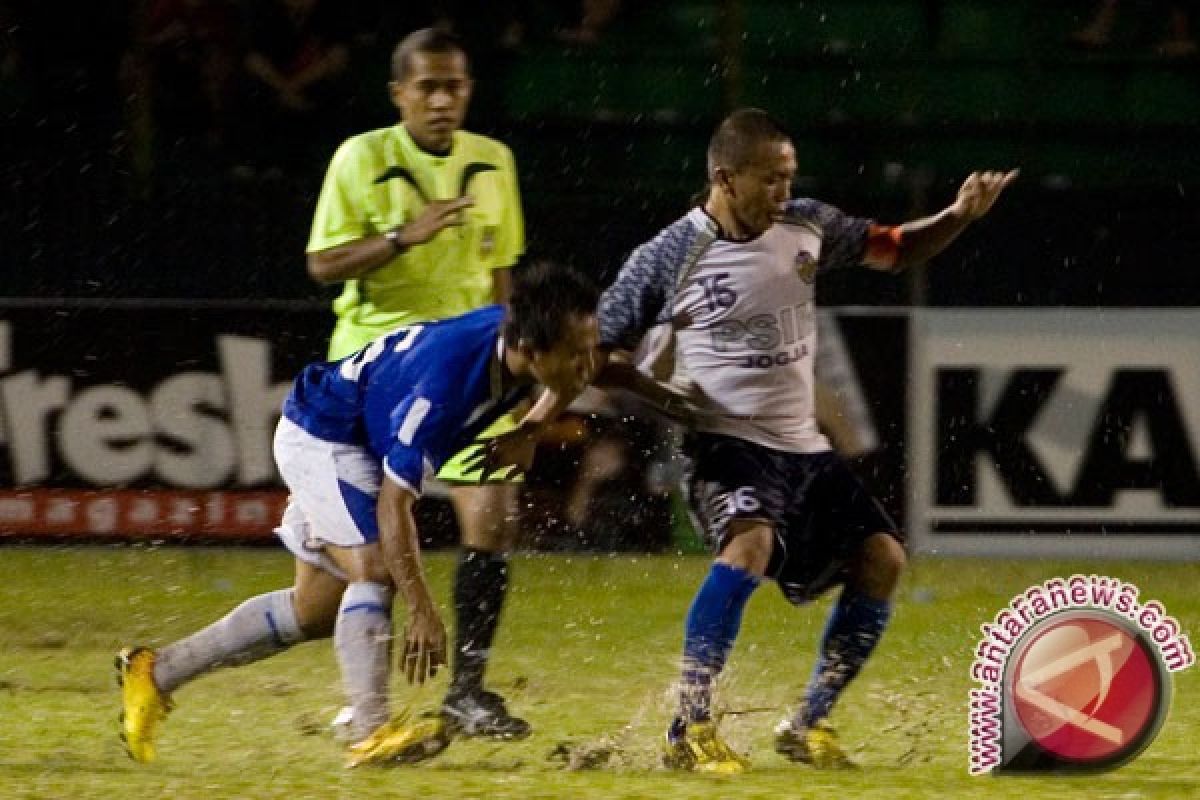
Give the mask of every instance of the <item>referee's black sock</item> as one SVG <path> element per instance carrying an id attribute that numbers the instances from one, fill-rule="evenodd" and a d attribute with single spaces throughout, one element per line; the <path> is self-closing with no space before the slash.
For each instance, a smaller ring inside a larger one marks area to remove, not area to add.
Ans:
<path id="1" fill-rule="evenodd" d="M 464 548 L 460 555 L 455 576 L 454 597 L 456 620 L 455 649 L 450 696 L 459 696 L 481 690 L 491 647 L 508 587 L 508 562 L 506 554 L 489 552 L 472 548 Z"/>

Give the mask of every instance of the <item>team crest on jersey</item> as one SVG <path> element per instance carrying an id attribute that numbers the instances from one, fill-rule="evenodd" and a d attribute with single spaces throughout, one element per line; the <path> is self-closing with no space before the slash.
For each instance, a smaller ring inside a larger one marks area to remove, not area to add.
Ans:
<path id="1" fill-rule="evenodd" d="M 805 283 L 810 284 L 814 282 L 817 269 L 817 260 L 813 254 L 805 250 L 801 250 L 797 255 L 795 259 L 795 268 L 799 276 Z"/>
<path id="2" fill-rule="evenodd" d="M 495 250 L 496 244 L 496 228 L 493 226 L 486 226 L 483 230 L 480 242 L 480 250 L 479 255 L 481 259 L 485 259 L 490 258 Z"/>

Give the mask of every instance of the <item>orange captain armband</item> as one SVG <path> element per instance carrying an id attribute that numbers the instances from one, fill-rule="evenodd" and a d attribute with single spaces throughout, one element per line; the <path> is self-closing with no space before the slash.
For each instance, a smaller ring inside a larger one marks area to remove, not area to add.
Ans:
<path id="1" fill-rule="evenodd" d="M 863 262 L 868 266 L 890 270 L 895 270 L 903 239 L 903 232 L 901 226 L 888 226 L 871 223 L 868 228 L 866 246 Z"/>

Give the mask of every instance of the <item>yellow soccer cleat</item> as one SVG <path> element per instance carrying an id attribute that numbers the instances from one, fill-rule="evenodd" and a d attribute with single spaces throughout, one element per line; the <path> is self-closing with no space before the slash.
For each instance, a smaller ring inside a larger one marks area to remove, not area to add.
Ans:
<path id="1" fill-rule="evenodd" d="M 690 722 L 682 736 L 675 738 L 668 735 L 662 761 L 667 768 L 717 774 L 732 775 L 744 773 L 750 766 L 749 760 L 738 753 L 718 736 L 715 722 Z"/>
<path id="2" fill-rule="evenodd" d="M 153 675 L 156 657 L 153 650 L 143 647 L 123 648 L 116 657 L 117 682 L 122 691 L 122 711 L 120 715 L 120 737 L 132 759 L 141 763 L 149 763 L 155 759 L 154 737 L 158 723 L 163 720 L 172 708 L 171 700 L 160 691 L 155 683 Z"/>
<path id="3" fill-rule="evenodd" d="M 346 766 L 352 768 L 367 765 L 391 765 L 414 764 L 436 756 L 448 747 L 452 737 L 441 715 L 436 714 L 410 722 L 405 715 L 381 726 L 367 738 L 349 748 Z"/>
<path id="4" fill-rule="evenodd" d="M 785 719 L 775 728 L 775 750 L 790 760 L 801 763 L 807 763 L 819 769 L 854 769 L 857 765 L 849 759 L 840 744 L 836 733 L 826 720 L 819 720 L 813 726 L 806 729 L 798 729 L 794 727 L 791 720 Z"/>

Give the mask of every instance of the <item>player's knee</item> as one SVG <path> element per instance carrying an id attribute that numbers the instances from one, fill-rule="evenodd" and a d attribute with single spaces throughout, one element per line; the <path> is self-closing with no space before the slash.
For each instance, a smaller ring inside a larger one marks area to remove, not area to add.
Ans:
<path id="1" fill-rule="evenodd" d="M 346 574 L 348 583 L 368 582 L 388 586 L 392 585 L 392 577 L 381 557 L 377 558 L 362 558 L 354 559 L 348 564 L 340 565 Z"/>
<path id="2" fill-rule="evenodd" d="M 332 636 L 336 622 L 336 613 L 332 615 L 314 616 L 306 618 L 298 616 L 298 625 L 306 640 L 313 640 L 324 639 Z"/>
<path id="3" fill-rule="evenodd" d="M 907 562 L 907 557 L 902 545 L 890 534 L 878 533 L 871 536 L 864 542 L 859 572 L 859 589 L 870 595 L 882 599 L 890 597 L 897 585 Z"/>
<path id="4" fill-rule="evenodd" d="M 515 537 L 515 526 L 500 522 L 478 527 L 472 530 L 463 530 L 462 535 L 462 543 L 464 547 L 491 553 L 506 553 L 513 549 Z"/>
<path id="5" fill-rule="evenodd" d="M 306 640 L 322 639 L 331 636 L 335 625 L 342 586 L 331 583 L 326 587 L 320 587 L 321 591 L 315 593 L 311 587 L 293 593 L 291 600 L 297 626 Z"/>
<path id="6" fill-rule="evenodd" d="M 463 529 L 463 544 L 468 547 L 492 553 L 506 553 L 514 548 L 518 528 L 515 511 L 505 505 L 499 504 L 494 507 L 490 507 L 477 515 Z"/>
<path id="7" fill-rule="evenodd" d="M 490 486 L 486 487 L 472 487 L 466 492 L 459 491 L 453 498 L 459 525 L 462 544 L 468 548 L 495 553 L 504 553 L 513 549 L 517 535 L 515 492 L 509 486 Z"/>
<path id="8" fill-rule="evenodd" d="M 728 542 L 718 556 L 717 561 L 739 568 L 760 577 L 765 576 L 770 560 L 774 544 L 774 532 L 770 524 L 757 520 L 735 520 L 730 525 Z"/>

